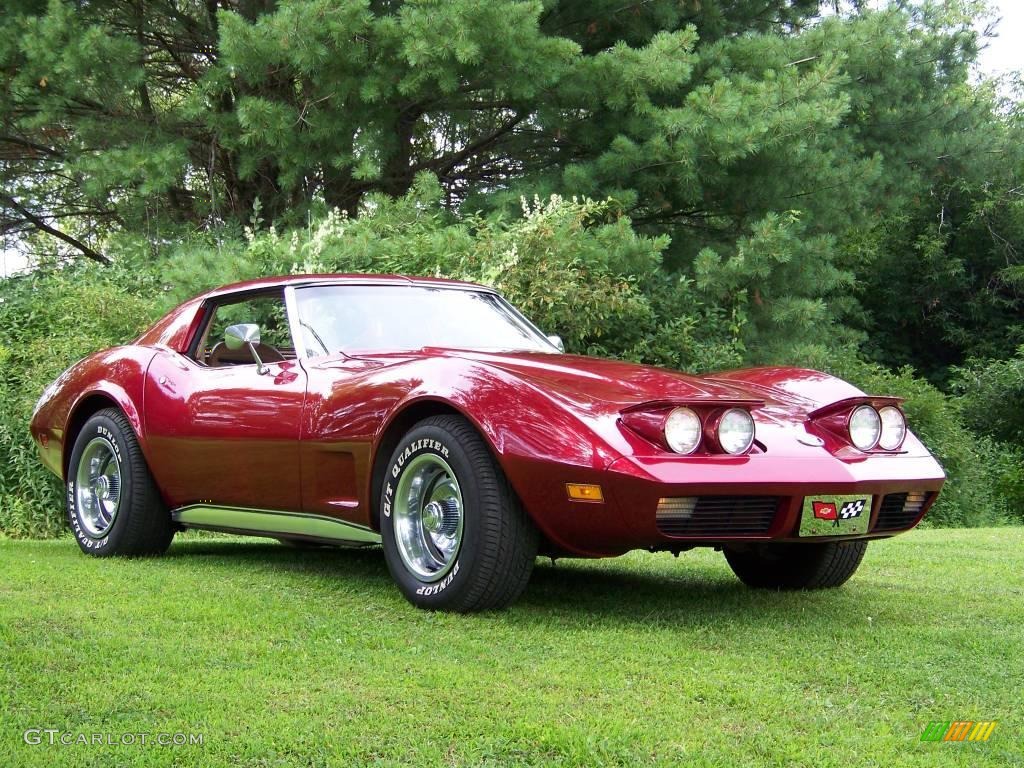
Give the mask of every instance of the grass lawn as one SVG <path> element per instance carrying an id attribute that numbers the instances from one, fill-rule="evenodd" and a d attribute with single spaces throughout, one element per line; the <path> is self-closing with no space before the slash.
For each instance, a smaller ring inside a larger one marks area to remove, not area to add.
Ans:
<path id="1" fill-rule="evenodd" d="M 127 765 L 242 766 L 386 764 L 403 765 L 631 765 L 655 763 L 726 766 L 1024 766 L 1024 528 L 916 532 L 871 546 L 858 574 L 841 590 L 802 594 L 758 593 L 739 585 L 718 553 L 698 550 L 681 556 L 638 554 L 602 562 L 540 561 L 525 597 L 505 613 L 464 617 L 419 612 L 408 605 L 391 584 L 380 551 L 294 550 L 256 539 L 179 537 L 166 558 L 138 562 L 82 557 L 72 540 L 0 543 L 0 766 Z M 79 733 L 201 733 L 202 746 L 111 745 L 25 745 L 22 733 L 32 727 Z M 987 743 L 923 743 L 918 739 L 929 720 L 999 720 Z"/>

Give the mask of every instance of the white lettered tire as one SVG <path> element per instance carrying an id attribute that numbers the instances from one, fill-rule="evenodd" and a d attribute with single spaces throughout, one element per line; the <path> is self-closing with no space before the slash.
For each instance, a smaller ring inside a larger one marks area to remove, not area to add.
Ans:
<path id="1" fill-rule="evenodd" d="M 505 607 L 521 595 L 528 582 L 537 552 L 538 534 L 484 440 L 469 422 L 458 416 L 435 416 L 420 422 L 402 438 L 390 459 L 382 486 L 380 517 L 384 553 L 390 573 L 406 598 L 415 606 L 428 609 L 467 612 Z"/>
<path id="2" fill-rule="evenodd" d="M 87 554 L 100 557 L 116 555 L 131 556 L 153 555 L 165 552 L 174 536 L 174 527 L 169 514 L 163 504 L 131 426 L 122 412 L 114 407 L 97 412 L 87 420 L 75 441 L 68 467 L 66 486 L 66 511 L 69 524 L 79 546 Z"/>

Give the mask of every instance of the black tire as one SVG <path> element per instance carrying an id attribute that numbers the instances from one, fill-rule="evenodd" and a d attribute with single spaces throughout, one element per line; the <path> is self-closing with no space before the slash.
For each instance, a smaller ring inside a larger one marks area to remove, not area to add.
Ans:
<path id="1" fill-rule="evenodd" d="M 746 549 L 725 549 L 725 556 L 732 570 L 741 581 L 750 587 L 781 590 L 836 588 L 842 585 L 852 576 L 859 566 L 865 554 L 868 542 L 863 540 L 806 544 L 759 544 Z"/>
<path id="2" fill-rule="evenodd" d="M 470 423 L 458 416 L 436 416 L 422 421 L 406 434 L 395 449 L 388 464 L 382 489 L 380 517 L 383 548 L 390 573 L 405 597 L 414 605 L 423 609 L 468 612 L 506 607 L 521 595 L 529 580 L 537 553 L 538 534 L 488 447 Z M 421 578 L 403 558 L 395 528 L 400 509 L 394 505 L 396 493 L 406 472 L 417 463 L 430 465 L 442 458 L 453 472 L 461 498 L 461 541 L 433 578 Z"/>
<path id="3" fill-rule="evenodd" d="M 173 523 L 156 487 L 130 423 L 121 411 L 115 408 L 108 408 L 98 412 L 87 420 L 77 438 L 69 461 L 66 488 L 66 505 L 68 522 L 82 551 L 93 556 L 141 556 L 162 554 L 168 549 L 174 534 Z M 88 509 L 79 509 L 76 487 L 82 458 L 91 444 L 91 453 L 110 454 L 115 458 L 118 479 L 116 502 L 111 502 L 114 508 L 109 524 L 92 518 Z"/>

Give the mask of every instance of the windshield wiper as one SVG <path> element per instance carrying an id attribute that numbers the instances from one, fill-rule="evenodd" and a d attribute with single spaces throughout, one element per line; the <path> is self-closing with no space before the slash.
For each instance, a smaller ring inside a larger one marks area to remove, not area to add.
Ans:
<path id="1" fill-rule="evenodd" d="M 330 351 L 313 326 L 306 321 L 299 319 L 300 325 L 305 328 L 311 333 L 315 340 L 322 348 L 325 354 L 330 354 Z"/>

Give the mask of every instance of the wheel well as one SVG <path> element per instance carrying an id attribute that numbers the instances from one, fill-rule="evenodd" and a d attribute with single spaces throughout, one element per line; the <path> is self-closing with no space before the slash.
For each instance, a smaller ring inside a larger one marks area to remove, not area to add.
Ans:
<path id="1" fill-rule="evenodd" d="M 78 436 L 83 426 L 90 417 L 101 410 L 112 407 L 120 409 L 118 403 L 104 394 L 93 394 L 88 396 L 76 405 L 68 420 L 67 427 L 65 431 L 62 449 L 62 466 L 65 481 L 67 478 L 68 465 Z"/>
<path id="2" fill-rule="evenodd" d="M 379 512 L 381 487 L 390 457 L 403 435 L 419 422 L 430 417 L 440 415 L 449 415 L 464 416 L 457 409 L 445 403 L 437 401 L 420 401 L 411 405 L 399 413 L 388 426 L 378 443 L 374 456 L 370 482 L 371 522 L 373 529 L 379 532 L 380 528 Z"/>

